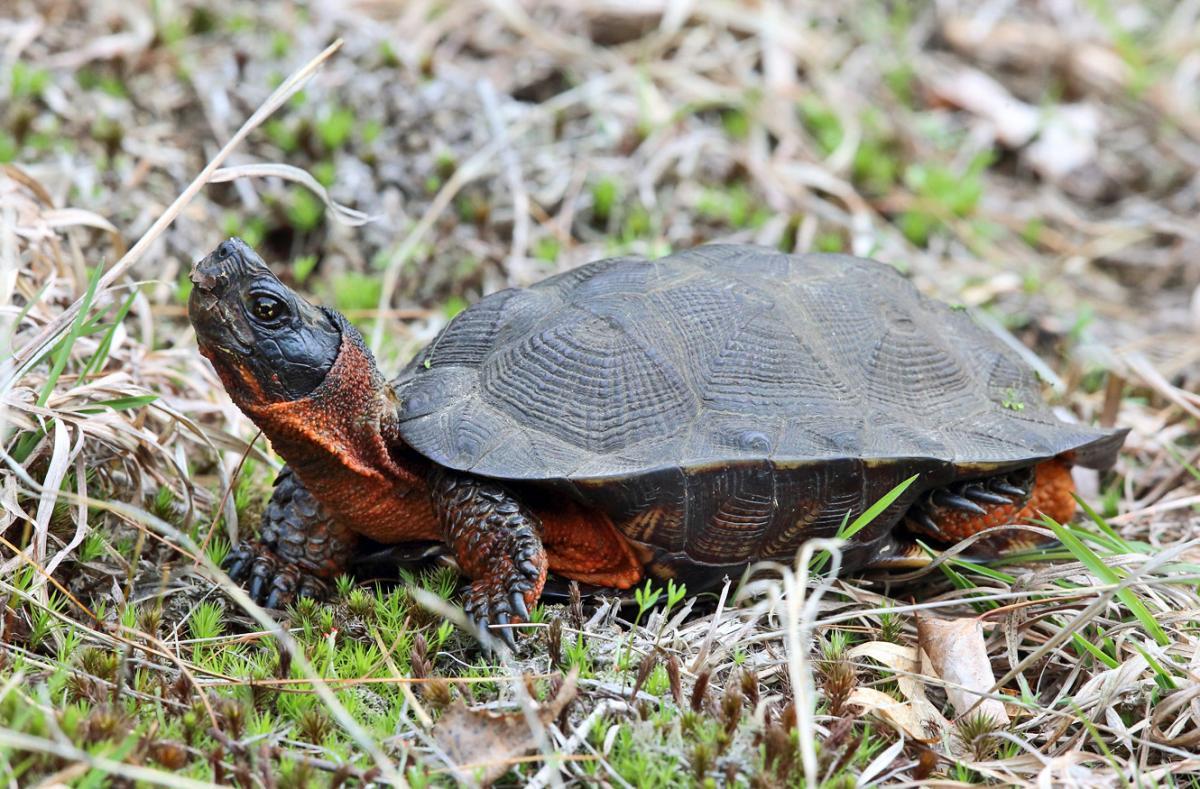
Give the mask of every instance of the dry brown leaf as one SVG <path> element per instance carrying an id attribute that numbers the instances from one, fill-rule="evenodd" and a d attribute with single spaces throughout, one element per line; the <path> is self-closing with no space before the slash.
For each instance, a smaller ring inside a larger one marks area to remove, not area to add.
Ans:
<path id="1" fill-rule="evenodd" d="M 987 652 L 982 626 L 978 619 L 966 618 L 949 620 L 926 616 L 917 616 L 919 642 L 937 675 L 947 683 L 946 693 L 957 714 L 961 716 L 973 708 L 978 714 L 989 715 L 999 726 L 1007 726 L 1010 720 L 1002 701 L 985 697 L 981 702 L 981 694 L 990 693 L 995 683 L 995 678 Z"/>
<path id="2" fill-rule="evenodd" d="M 925 697 L 924 685 L 915 675 L 919 670 L 916 649 L 891 642 L 872 641 L 855 647 L 849 651 L 849 657 L 856 661 L 869 658 L 895 671 L 897 686 L 906 701 L 901 702 L 890 696 L 868 688 L 856 688 L 849 697 L 848 703 L 860 705 L 867 713 L 873 712 L 904 731 L 907 736 L 919 741 L 929 741 L 937 738 L 938 733 L 949 728 L 949 724 L 935 705 Z"/>
<path id="3" fill-rule="evenodd" d="M 847 699 L 847 703 L 861 708 L 863 713 L 877 716 L 893 726 L 903 731 L 907 737 L 926 743 L 936 740 L 925 728 L 912 703 L 897 700 L 891 696 L 872 688 L 856 687 Z"/>
<path id="4" fill-rule="evenodd" d="M 488 785 L 506 773 L 514 760 L 537 748 L 537 742 L 523 711 L 501 713 L 469 708 L 459 700 L 446 709 L 431 731 L 435 741 L 449 758 L 452 774 L 459 783 Z M 537 707 L 536 714 L 543 726 L 551 723 L 575 696 L 578 671 L 577 667 L 567 676 L 556 697 Z"/>

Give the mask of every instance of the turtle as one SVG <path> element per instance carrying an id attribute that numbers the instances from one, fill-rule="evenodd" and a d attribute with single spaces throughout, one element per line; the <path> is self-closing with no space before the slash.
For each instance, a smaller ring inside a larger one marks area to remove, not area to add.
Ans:
<path id="1" fill-rule="evenodd" d="M 391 381 L 382 374 L 361 335 L 340 312 L 311 304 L 283 283 L 248 245 L 232 237 L 194 265 L 188 310 L 199 344 L 235 404 L 263 431 L 286 464 L 277 479 L 257 537 L 232 549 L 225 568 L 258 602 L 277 608 L 297 596 L 320 596 L 366 544 L 443 543 L 470 581 L 463 608 L 473 622 L 513 644 L 512 626 L 528 620 L 550 573 L 586 584 L 625 590 L 647 578 L 674 579 L 698 591 L 763 560 L 788 560 L 811 537 L 830 537 L 910 477 L 916 478 L 845 545 L 843 569 L 912 566 L 919 542 L 945 547 L 991 527 L 1043 516 L 1067 523 L 1075 513 L 1071 467 L 1108 468 L 1128 432 L 1065 422 L 1042 399 L 1038 378 L 1017 353 L 963 310 L 922 295 L 894 266 L 841 254 L 789 254 L 757 246 L 712 243 L 656 259 L 616 257 L 590 262 L 528 286 L 499 290 L 459 312 Z M 998 540 L 992 554 L 1012 549 L 1012 541 Z"/>

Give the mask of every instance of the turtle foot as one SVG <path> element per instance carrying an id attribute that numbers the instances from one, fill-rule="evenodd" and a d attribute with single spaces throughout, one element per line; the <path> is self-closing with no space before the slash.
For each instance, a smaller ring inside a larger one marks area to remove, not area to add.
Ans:
<path id="1" fill-rule="evenodd" d="M 453 548 L 459 566 L 466 575 L 475 579 L 464 603 L 464 613 L 480 631 L 488 631 L 493 626 L 501 626 L 489 633 L 515 649 L 515 634 L 509 625 L 529 621 L 529 609 L 540 597 L 548 569 L 548 558 L 540 537 L 541 525 L 537 517 L 506 489 L 490 481 L 443 470 L 436 470 L 431 476 L 434 506 L 441 522 L 446 542 Z"/>
<path id="2" fill-rule="evenodd" d="M 905 517 L 905 524 L 911 532 L 946 543 L 962 540 L 988 528 L 1032 519 L 1043 513 L 1053 516 L 1066 512 L 1068 516 L 1074 512 L 1069 466 L 1065 461 L 1054 459 L 1038 465 L 987 478 L 962 481 L 927 492 L 914 503 Z"/>
<path id="3" fill-rule="evenodd" d="M 244 543 L 233 550 L 223 563 L 223 567 L 234 582 L 245 587 L 250 597 L 258 604 L 267 608 L 280 609 L 299 597 L 322 599 L 328 595 L 328 587 L 320 578 L 305 572 L 298 565 L 284 561 L 269 547 L 258 541 Z"/>
<path id="4" fill-rule="evenodd" d="M 524 568 L 516 566 L 502 577 L 478 579 L 471 584 L 464 603 L 464 613 L 476 628 L 500 639 L 512 650 L 516 649 L 515 629 L 512 625 L 528 622 L 530 618 L 529 608 L 536 603 L 540 586 L 545 572 L 543 559 L 541 569 L 532 561 L 523 562 Z"/>

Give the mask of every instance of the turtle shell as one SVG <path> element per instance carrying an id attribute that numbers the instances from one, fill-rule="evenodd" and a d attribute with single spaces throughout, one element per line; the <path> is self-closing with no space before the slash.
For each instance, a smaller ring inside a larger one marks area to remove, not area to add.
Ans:
<path id="1" fill-rule="evenodd" d="M 463 311 L 404 369 L 396 381 L 401 436 L 415 450 L 446 467 L 518 483 L 554 485 L 604 507 L 627 535 L 663 556 L 715 566 L 790 555 L 801 538 L 834 532 L 845 516 L 863 510 L 909 475 L 920 474 L 919 481 L 858 539 L 865 545 L 880 540 L 916 495 L 932 486 L 1027 465 L 1068 452 L 1078 464 L 1102 468 L 1111 463 L 1124 433 L 1060 422 L 1043 402 L 1035 375 L 1012 350 L 963 311 L 922 296 L 893 266 L 832 253 L 793 256 L 760 247 L 712 244 L 654 260 L 619 258 L 596 261 L 525 288 L 496 292 Z"/>

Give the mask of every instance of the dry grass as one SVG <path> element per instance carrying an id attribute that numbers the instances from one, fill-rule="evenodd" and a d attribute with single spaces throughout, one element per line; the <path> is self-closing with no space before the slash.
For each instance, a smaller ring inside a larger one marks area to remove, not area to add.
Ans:
<path id="1" fill-rule="evenodd" d="M 539 754 L 569 753 L 568 761 L 515 761 L 506 781 L 544 784 L 593 778 L 614 784 L 952 782 L 1190 785 L 1200 768 L 1200 342 L 1200 96 L 1200 7 L 1195 3 L 1076 2 L 884 4 L 734 3 L 319 3 L 303 11 L 241 2 L 125 4 L 16 0 L 0 16 L 0 350 L 0 591 L 0 773 L 14 783 L 96 781 L 104 772 L 161 785 L 450 781 L 429 725 L 452 696 L 519 710 L 554 692 L 562 666 L 580 666 L 579 698 L 558 722 L 534 727 Z M 354 317 L 393 370 L 467 300 L 617 251 L 654 255 L 716 238 L 872 255 L 901 267 L 926 291 L 972 308 L 1028 351 L 1064 414 L 1133 428 L 1114 473 L 1077 480 L 1097 516 L 1058 534 L 1066 546 L 1000 566 L 974 567 L 952 556 L 914 578 L 810 578 L 807 557 L 743 588 L 648 608 L 604 599 L 545 606 L 518 656 L 496 665 L 442 623 L 454 576 L 435 568 L 410 577 L 414 588 L 343 584 L 330 607 L 292 609 L 281 628 L 214 570 L 233 536 L 252 529 L 277 460 L 222 394 L 183 317 L 189 263 L 232 232 L 250 239 L 295 282 Z M 942 681 L 917 659 L 915 614 L 980 617 L 1009 729 L 954 718 Z M 296 96 L 272 92 L 339 37 L 346 44 Z"/>

